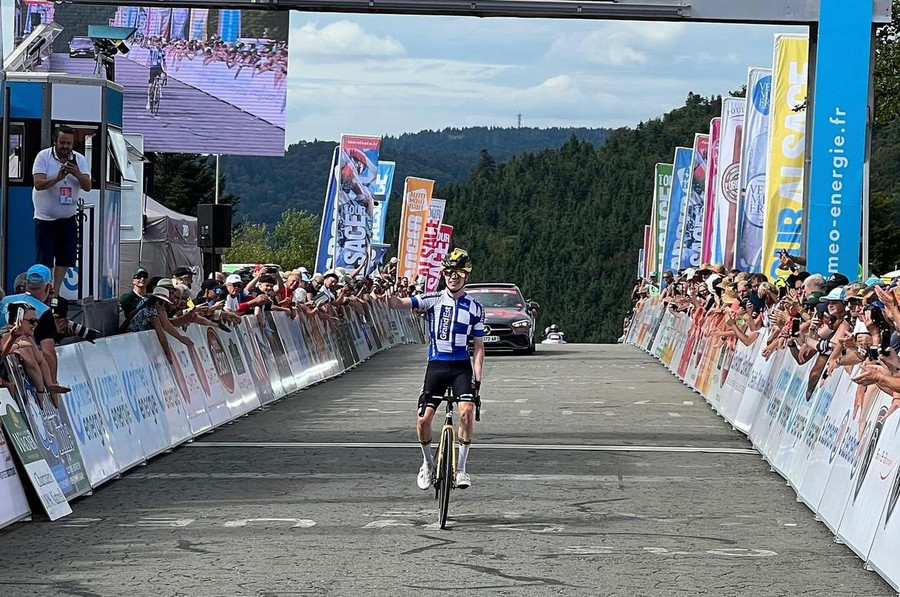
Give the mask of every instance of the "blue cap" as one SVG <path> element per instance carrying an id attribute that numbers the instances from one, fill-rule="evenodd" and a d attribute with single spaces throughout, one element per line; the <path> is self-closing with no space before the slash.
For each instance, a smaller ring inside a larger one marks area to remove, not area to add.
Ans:
<path id="1" fill-rule="evenodd" d="M 820 302 L 822 303 L 830 301 L 840 301 L 842 302 L 846 300 L 846 292 L 844 287 L 837 287 L 830 291 L 827 295 L 820 298 Z"/>
<path id="2" fill-rule="evenodd" d="M 50 269 L 46 266 L 41 264 L 35 264 L 28 269 L 26 273 L 26 281 L 33 282 L 43 282 L 47 283 L 51 282 L 52 277 Z"/>
<path id="3" fill-rule="evenodd" d="M 874 277 L 869 277 L 865 282 L 865 287 L 870 287 L 874 285 L 882 285 L 885 283 L 884 282 L 881 278 L 872 276 Z"/>

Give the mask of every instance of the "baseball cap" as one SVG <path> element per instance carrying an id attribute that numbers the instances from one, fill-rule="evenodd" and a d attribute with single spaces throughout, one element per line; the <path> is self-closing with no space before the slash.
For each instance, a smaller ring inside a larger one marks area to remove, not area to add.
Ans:
<path id="1" fill-rule="evenodd" d="M 842 302 L 846 300 L 846 292 L 844 287 L 840 286 L 832 290 L 826 295 L 820 298 L 820 302 L 836 301 L 840 301 Z"/>
<path id="2" fill-rule="evenodd" d="M 175 269 L 171 276 L 179 278 L 187 276 L 193 276 L 194 272 L 190 269 L 184 266 L 180 266 Z"/>
<path id="3" fill-rule="evenodd" d="M 838 273 L 834 273 L 825 280 L 828 282 L 836 283 L 841 286 L 849 284 L 849 279 L 845 275 Z"/>
<path id="4" fill-rule="evenodd" d="M 688 268 L 684 270 L 683 274 L 683 278 L 687 280 L 690 280 L 695 276 L 696 272 L 694 268 Z"/>
<path id="5" fill-rule="evenodd" d="M 243 280 L 239 274 L 234 274 L 234 273 L 227 276 L 226 280 L 226 284 L 243 284 Z"/>
<path id="6" fill-rule="evenodd" d="M 301 274 L 309 274 L 309 272 L 307 268 L 302 266 L 298 268 L 298 272 Z"/>
<path id="7" fill-rule="evenodd" d="M 26 282 L 44 282 L 49 283 L 51 280 L 51 274 L 50 270 L 47 266 L 40 264 L 35 264 L 26 271 Z"/>
<path id="8" fill-rule="evenodd" d="M 818 304 L 824 293 L 816 291 L 809 294 L 807 298 L 804 302 L 804 305 L 810 307 L 814 306 Z"/>
<path id="9" fill-rule="evenodd" d="M 132 278 L 132 279 L 140 277 L 149 277 L 149 273 L 146 269 L 142 267 L 138 267 L 134 272 Z"/>

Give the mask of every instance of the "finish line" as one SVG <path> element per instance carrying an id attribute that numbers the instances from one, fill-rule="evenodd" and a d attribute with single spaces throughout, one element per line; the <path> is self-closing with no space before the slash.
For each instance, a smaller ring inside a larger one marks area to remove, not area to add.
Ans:
<path id="1" fill-rule="evenodd" d="M 479 443 L 474 444 L 477 449 L 552 451 L 620 452 L 691 453 L 731 454 L 744 455 L 759 455 L 756 449 L 748 448 L 700 447 L 686 446 L 651 446 L 567 444 L 527 444 Z M 419 449 L 419 444 L 411 442 L 402 443 L 382 442 L 229 442 L 200 441 L 185 444 L 189 447 L 200 448 L 252 448 L 275 449 L 327 449 L 331 448 L 350 449 Z"/>

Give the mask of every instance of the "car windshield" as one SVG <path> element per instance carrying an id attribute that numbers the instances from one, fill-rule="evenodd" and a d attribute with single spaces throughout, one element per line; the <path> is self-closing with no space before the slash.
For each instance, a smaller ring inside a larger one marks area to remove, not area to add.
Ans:
<path id="1" fill-rule="evenodd" d="M 93 42 L 88 38 L 74 38 L 70 45 L 73 47 L 93 47 Z"/>
<path id="2" fill-rule="evenodd" d="M 484 307 L 489 308 L 493 307 L 523 309 L 525 304 L 521 296 L 516 290 L 508 289 L 467 289 L 468 293 L 473 295 Z"/>

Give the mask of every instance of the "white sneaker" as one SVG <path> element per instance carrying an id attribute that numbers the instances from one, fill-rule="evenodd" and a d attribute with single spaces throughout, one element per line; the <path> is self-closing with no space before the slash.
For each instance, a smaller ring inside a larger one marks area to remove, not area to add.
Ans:
<path id="1" fill-rule="evenodd" d="M 423 463 L 417 476 L 417 485 L 422 490 L 428 490 L 432 485 L 432 479 L 431 466 L 427 463 Z"/>
<path id="2" fill-rule="evenodd" d="M 464 471 L 458 471 L 456 474 L 456 487 L 460 489 L 465 489 L 471 486 L 471 480 L 468 473 Z"/>

